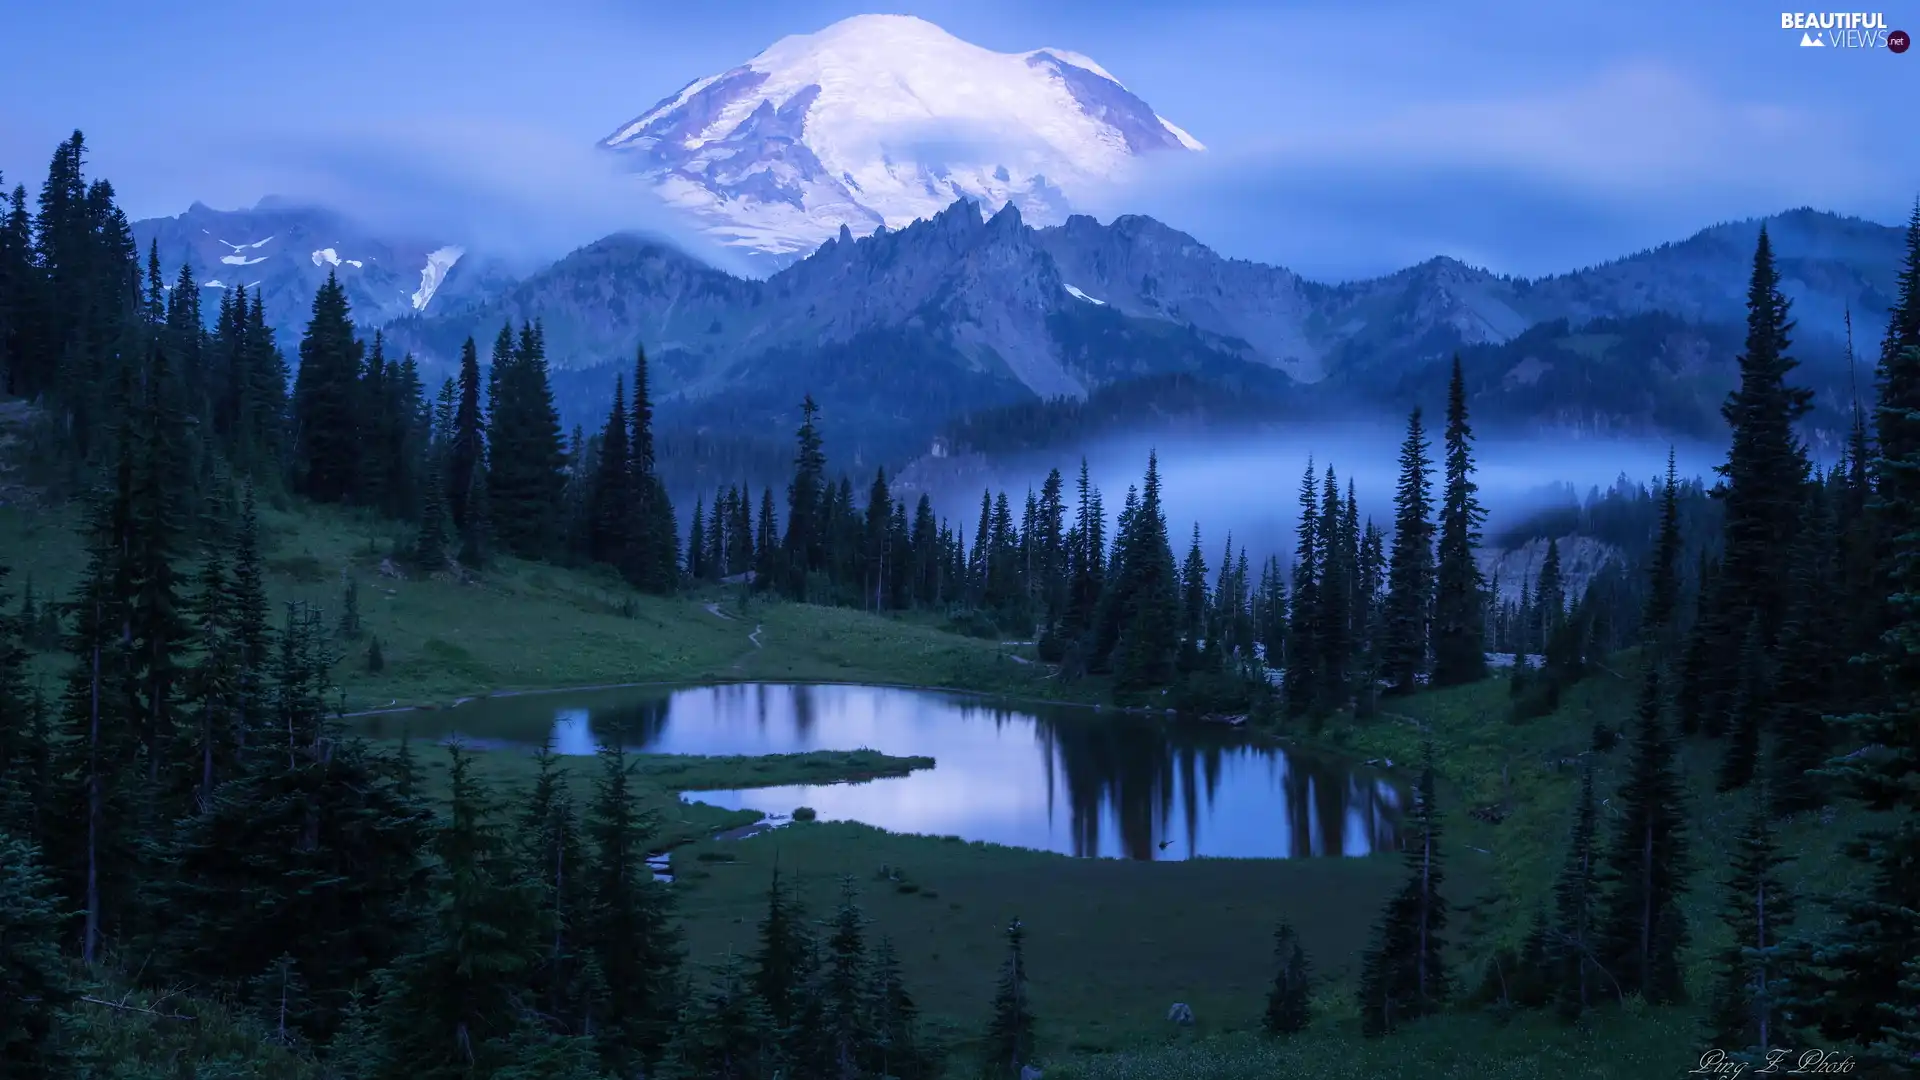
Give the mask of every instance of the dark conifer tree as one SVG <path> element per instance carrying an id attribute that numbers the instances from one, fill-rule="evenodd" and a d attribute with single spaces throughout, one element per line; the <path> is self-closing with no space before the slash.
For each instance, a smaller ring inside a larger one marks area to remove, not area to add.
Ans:
<path id="1" fill-rule="evenodd" d="M 524 323 L 515 341 L 504 328 L 495 344 L 488 420 L 487 491 L 494 535 L 506 550 L 522 558 L 535 559 L 555 556 L 560 546 L 561 497 L 565 487 L 566 452 L 563 433 L 553 401 L 542 334 L 537 324 Z"/>
<path id="2" fill-rule="evenodd" d="M 1769 826 L 1770 803 L 1764 791 L 1756 795 L 1752 811 L 1737 839 L 1721 916 L 1731 939 L 1715 958 L 1714 984 L 1707 1003 L 1705 1034 L 1709 1045 L 1733 1051 L 1754 1051 L 1753 1064 L 1764 1064 L 1768 1050 L 1792 1044 L 1783 1015 L 1789 981 L 1782 945 L 1795 916 L 1795 902 L 1779 878 L 1784 863 Z"/>
<path id="3" fill-rule="evenodd" d="M 1350 699 L 1354 642 L 1352 606 L 1357 565 L 1357 539 L 1346 517 L 1334 467 L 1329 464 L 1323 478 L 1321 515 L 1317 531 L 1321 555 L 1316 582 L 1319 604 L 1313 623 L 1320 638 L 1314 643 L 1313 664 L 1319 687 L 1314 695 L 1319 711 L 1328 712 L 1346 707 Z"/>
<path id="4" fill-rule="evenodd" d="M 1024 960 L 1024 926 L 1017 918 L 1010 922 L 1005 932 L 1008 944 L 1008 957 L 1003 966 L 993 1001 L 991 1017 L 986 1032 L 984 1057 L 991 1075 L 1013 1080 L 1019 1076 L 1023 1067 L 1032 1061 L 1036 1046 L 1035 1031 L 1036 1022 L 1029 1003 L 1027 975 Z"/>
<path id="5" fill-rule="evenodd" d="M 877 1032 L 873 1031 L 865 938 L 866 917 L 858 905 L 851 877 L 842 881 L 841 897 L 826 942 L 817 980 L 817 1019 L 806 1041 L 813 1045 L 812 1059 L 828 1076 L 859 1076 L 875 1057 Z"/>
<path id="6" fill-rule="evenodd" d="M 1722 413 L 1733 433 L 1727 462 L 1715 469 L 1724 481 L 1717 492 L 1724 504 L 1720 585 L 1705 633 L 1711 643 L 1702 689 L 1710 727 L 1718 731 L 1737 694 L 1742 674 L 1738 660 L 1749 624 L 1757 617 L 1760 650 L 1770 655 L 1778 635 L 1786 604 L 1787 560 L 1798 525 L 1809 462 L 1792 426 L 1810 409 L 1811 391 L 1787 385 L 1787 378 L 1798 363 L 1788 355 L 1792 324 L 1767 232 L 1763 226 L 1757 242 L 1747 300 L 1747 336 L 1740 360 L 1740 385 L 1723 404 Z"/>
<path id="7" fill-rule="evenodd" d="M 1284 688 L 1289 714 L 1303 716 L 1315 710 L 1318 685 L 1318 657 L 1316 651 L 1320 639 L 1319 606 L 1319 571 L 1320 547 L 1317 476 L 1313 460 L 1309 457 L 1299 488 L 1295 557 L 1292 573 L 1292 610 L 1288 625 L 1288 651 L 1285 657 Z"/>
<path id="8" fill-rule="evenodd" d="M 481 393 L 481 377 L 474 340 L 469 337 L 462 345 L 457 388 L 457 402 L 451 417 L 451 429 L 443 428 L 447 461 L 444 478 L 448 507 L 455 527 L 465 545 L 469 536 L 482 525 L 474 519 L 470 503 L 475 487 L 483 481 L 486 449 Z"/>
<path id="9" fill-rule="evenodd" d="M 593 852 L 587 868 L 593 907 L 587 938 L 607 989 L 592 1023 L 606 1067 L 624 1075 L 659 1059 L 679 1004 L 674 999 L 681 955 L 668 923 L 670 899 L 645 862 L 648 843 L 656 829 L 653 818 L 637 807 L 632 782 L 632 766 L 616 734 L 600 751 L 602 768 L 585 821 Z"/>
<path id="10" fill-rule="evenodd" d="M 1569 1019 L 1578 1017 L 1593 1004 L 1594 995 L 1602 989 L 1603 973 L 1597 963 L 1596 932 L 1598 922 L 1600 869 L 1597 857 L 1597 827 L 1593 783 L 1593 765 L 1590 760 L 1582 765 L 1579 795 L 1564 864 L 1554 890 L 1555 915 L 1550 946 L 1557 1002 L 1561 1014 Z"/>
<path id="11" fill-rule="evenodd" d="M 1267 996 L 1266 1008 L 1262 1018 L 1263 1031 L 1273 1035 L 1293 1034 L 1305 1030 L 1310 1021 L 1311 967 L 1298 935 L 1290 924 L 1283 920 L 1275 931 L 1275 976 Z"/>
<path id="12" fill-rule="evenodd" d="M 1652 1004 L 1672 1003 L 1685 998 L 1678 953 L 1689 938 L 1679 900 L 1687 888 L 1687 859 L 1683 791 L 1676 769 L 1677 745 L 1662 721 L 1661 679 L 1658 665 L 1648 665 L 1631 737 L 1626 775 L 1613 803 L 1621 811 L 1607 860 L 1609 886 L 1599 927 L 1604 966 L 1624 993 L 1639 993 Z"/>
<path id="13" fill-rule="evenodd" d="M 636 351 L 628 442 L 634 521 L 629 530 L 631 539 L 625 569 L 628 580 L 638 588 L 663 595 L 678 587 L 680 574 L 678 528 L 669 496 L 656 468 L 653 412 L 646 354 L 643 348 Z"/>
<path id="14" fill-rule="evenodd" d="M 293 391 L 294 490 L 320 502 L 342 502 L 357 494 L 362 456 L 358 440 L 360 426 L 362 347 L 355 335 L 345 291 L 331 272 L 313 299 L 311 318 L 299 346 L 300 362 Z"/>
<path id="15" fill-rule="evenodd" d="M 876 944 L 871 967 L 871 998 L 874 1041 L 874 1070 L 880 1077 L 896 1077 L 900 1080 L 924 1080 L 936 1074 L 938 1064 L 932 1047 L 923 1042 L 918 1028 L 919 1008 L 905 985 L 900 965 L 891 940 L 883 935 Z"/>
<path id="16" fill-rule="evenodd" d="M 0 1059 L 6 1062 L 6 1076 L 23 1080 L 63 1080 L 76 1074 L 70 1043 L 74 1032 L 65 1010 L 79 995 L 57 945 L 64 914 L 51 882 L 42 870 L 36 846 L 0 830 L 0 927 L 6 928 L 0 935 Z"/>
<path id="17" fill-rule="evenodd" d="M 1715 788 L 1723 793 L 1744 788 L 1754 777 L 1759 759 L 1761 742 L 1772 707 L 1773 698 L 1767 658 L 1762 645 L 1759 615 L 1751 617 L 1740 648 L 1735 689 L 1727 715 L 1728 730 Z"/>
<path id="18" fill-rule="evenodd" d="M 1642 618 L 1642 635 L 1644 640 L 1661 652 L 1671 649 L 1671 634 L 1678 601 L 1678 581 L 1681 540 L 1674 451 L 1670 448 L 1665 479 L 1661 495 L 1661 511 L 1651 567 L 1646 606 Z"/>
<path id="19" fill-rule="evenodd" d="M 1485 513 L 1477 499 L 1463 375 L 1458 355 L 1454 356 L 1450 382 L 1445 440 L 1444 484 L 1440 514 L 1432 635 L 1433 685 L 1448 686 L 1478 681 L 1486 676 L 1484 630 L 1485 590 L 1476 555 Z"/>
<path id="20" fill-rule="evenodd" d="M 1432 743 L 1424 743 L 1422 751 L 1422 769 L 1405 829 L 1404 851 L 1408 869 L 1408 882 L 1389 900 L 1374 928 L 1373 941 L 1362 956 L 1358 998 L 1363 1034 L 1378 1035 L 1394 1031 L 1401 1023 L 1437 1011 L 1448 995 L 1450 976 L 1444 957 L 1444 932 L 1450 910 L 1439 890 L 1444 882 L 1443 861 L 1439 847 L 1440 817 L 1434 798 L 1435 781 Z"/>
<path id="21" fill-rule="evenodd" d="M 1179 671 L 1190 672 L 1199 666 L 1199 647 L 1209 632 L 1207 624 L 1209 601 L 1206 577 L 1208 570 L 1201 550 L 1199 525 L 1196 521 L 1193 527 L 1191 542 L 1181 573 L 1182 639 L 1179 654 Z"/>
<path id="22" fill-rule="evenodd" d="M 713 973 L 705 990 L 690 995 L 681 1010 L 656 1075 L 661 1080 L 770 1080 L 781 1075 L 777 1067 L 778 1045 L 765 1004 L 752 990 L 738 958 L 730 954 Z"/>
<path id="23" fill-rule="evenodd" d="M 697 498 L 690 526 L 687 554 L 687 571 L 689 576 L 697 581 L 706 579 L 713 576 L 705 560 L 707 546 L 707 528 L 705 520 L 704 500 Z"/>
<path id="24" fill-rule="evenodd" d="M 764 488 L 755 527 L 754 563 L 755 585 L 764 588 L 773 588 L 776 581 L 781 553 L 780 536 L 776 520 L 772 488 Z"/>
<path id="25" fill-rule="evenodd" d="M 135 838 L 134 804 L 138 775 L 140 709 L 136 696 L 128 627 L 136 580 L 133 561 L 127 554 L 132 542 L 133 439 L 125 436 L 119 442 L 110 485 L 103 485 L 89 509 L 89 551 L 87 564 L 70 605 L 74 616 L 68 646 L 75 661 L 69 672 L 62 702 L 62 724 L 66 731 L 55 773 L 67 779 L 50 820 L 49 860 L 63 895 L 72 896 L 83 921 L 79 934 L 82 962 L 90 965 L 130 899 Z M 123 399 L 130 398 L 129 373 L 123 380 Z"/>
<path id="26" fill-rule="evenodd" d="M 1400 452 L 1400 473 L 1395 496 L 1395 518 L 1383 619 L 1382 672 L 1395 693 L 1412 692 L 1427 667 L 1434 573 L 1428 445 L 1423 432 L 1420 413 L 1416 408 L 1409 418 L 1407 433 Z"/>
<path id="27" fill-rule="evenodd" d="M 784 1032 L 791 1028 L 798 1014 L 799 999 L 809 973 L 808 962 L 813 942 L 804 911 L 793 889 L 783 884 L 776 866 L 769 888 L 767 910 L 759 926 L 759 944 L 753 959 L 752 984 L 756 993 L 769 1009 L 775 1029 Z"/>
<path id="28" fill-rule="evenodd" d="M 536 777 L 518 824 L 518 836 L 526 849 L 524 859 L 534 884 L 540 927 L 546 931 L 541 958 L 531 970 L 530 989 L 543 1013 L 564 1030 L 581 1035 L 590 1031 L 590 1016 L 596 1000 L 604 991 L 586 941 L 592 913 L 592 897 L 588 885 L 585 831 L 561 760 L 548 745 L 538 754 Z"/>
<path id="29" fill-rule="evenodd" d="M 1120 631 L 1113 662 L 1118 693 L 1139 692 L 1171 684 L 1178 652 L 1180 600 L 1178 575 L 1168 537 L 1161 501 L 1161 484 L 1156 453 L 1151 453 L 1136 512 L 1118 540 L 1118 577 L 1110 586 Z"/>
<path id="30" fill-rule="evenodd" d="M 1878 693 L 1855 712 L 1838 720 L 1846 744 L 1863 749 L 1832 762 L 1830 776 L 1866 807 L 1891 817 L 1846 846 L 1845 852 L 1864 867 L 1865 882 L 1841 895 L 1834 909 L 1838 925 L 1820 938 L 1813 955 L 1819 1003 L 1811 1011 L 1824 1038 L 1847 1039 L 1866 1046 L 1874 1065 L 1908 1069 L 1920 1045 L 1920 956 L 1920 817 L 1912 795 L 1920 769 L 1920 729 L 1912 720 L 1920 711 L 1920 210 L 1918 206 L 1909 227 L 1899 295 L 1878 367 L 1871 513 L 1878 542 L 1878 580 L 1886 600 L 1877 647 L 1863 658 Z"/>
<path id="31" fill-rule="evenodd" d="M 491 795 L 472 773 L 472 756 L 456 745 L 451 748 L 448 815 L 435 831 L 433 846 L 440 865 L 439 899 L 429 930 L 418 948 L 396 961 L 383 997 L 384 1033 L 392 1077 L 462 1080 L 491 1073 L 504 1064 L 495 1041 L 509 1038 L 518 1026 L 518 1001 L 539 958 L 539 937 L 526 932 L 538 919 L 535 897 L 523 864 L 501 824 Z"/>

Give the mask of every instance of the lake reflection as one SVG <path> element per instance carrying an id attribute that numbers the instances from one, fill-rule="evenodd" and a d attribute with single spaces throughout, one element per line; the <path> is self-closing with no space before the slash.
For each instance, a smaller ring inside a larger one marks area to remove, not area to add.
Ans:
<path id="1" fill-rule="evenodd" d="M 485 746 L 533 749 L 549 736 L 559 754 L 593 754 L 603 740 L 618 738 L 630 751 L 667 754 L 753 755 L 867 747 L 892 755 L 933 756 L 936 768 L 866 783 L 696 792 L 689 799 L 783 815 L 804 804 L 826 819 L 859 821 L 899 832 L 946 835 L 1076 855 L 1154 859 L 1360 855 L 1394 846 L 1403 790 L 1390 780 L 1345 761 L 1251 745 L 1231 729 L 1169 727 L 1123 714 L 1033 705 L 1009 706 L 961 695 L 866 686 L 741 684 L 482 699 L 450 711 L 371 718 L 370 733 L 454 736 Z"/>

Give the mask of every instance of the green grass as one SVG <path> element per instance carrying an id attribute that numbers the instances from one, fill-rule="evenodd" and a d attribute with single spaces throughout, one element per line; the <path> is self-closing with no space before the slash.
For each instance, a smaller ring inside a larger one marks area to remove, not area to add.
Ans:
<path id="1" fill-rule="evenodd" d="M 683 801 L 679 794 L 684 791 L 736 789 L 804 784 L 855 783 L 935 767 L 934 759 L 926 757 L 895 757 L 864 749 L 755 756 L 629 755 L 634 792 L 642 810 L 653 814 L 658 832 L 655 846 L 662 849 L 712 837 L 717 833 L 757 822 L 763 816 L 754 810 L 726 810 L 704 803 Z M 537 772 L 533 755 L 498 750 L 473 755 L 475 774 L 493 789 L 513 813 Z M 591 798 L 594 781 L 602 774 L 602 763 L 594 757 L 558 756 L 556 760 L 580 804 Z M 416 743 L 413 749 L 425 773 L 430 796 L 442 797 L 451 756 L 438 747 Z M 395 739 L 376 739 L 375 745 L 391 750 L 398 746 Z"/>
<path id="2" fill-rule="evenodd" d="M 732 589 L 666 599 L 636 594 L 607 569 L 570 569 L 500 558 L 471 582 L 383 572 L 384 554 L 409 539 L 405 527 L 335 508 L 266 508 L 260 514 L 269 595 L 276 605 L 302 600 L 320 606 L 330 624 L 338 616 L 346 579 L 356 580 L 364 634 L 358 640 L 333 642 L 342 655 L 333 672 L 347 711 L 452 702 L 489 693 L 628 683 L 742 681 L 840 681 L 923 686 L 1053 699 L 1090 696 L 1090 687 L 1063 687 L 1044 665 L 1014 659 L 1021 650 L 928 627 L 919 620 L 756 598 L 742 610 Z M 0 563 L 14 567 L 7 586 L 15 592 L 30 578 L 39 596 L 66 597 L 85 566 L 76 506 L 45 508 L 0 507 Z M 380 638 L 385 670 L 367 672 L 365 652 L 370 636 Z M 40 657 L 35 667 L 49 683 L 64 667 L 60 657 Z"/>
<path id="3" fill-rule="evenodd" d="M 1423 730 L 1432 733 L 1455 860 L 1464 849 L 1483 848 L 1500 901 L 1496 935 L 1464 951 L 1466 969 L 1498 945 L 1514 945 L 1526 931 L 1533 912 L 1547 902 L 1561 865 L 1577 791 L 1578 767 L 1563 763 L 1589 749 L 1594 722 L 1603 720 L 1618 731 L 1631 725 L 1642 671 L 1637 655 L 1622 654 L 1569 690 L 1553 714 L 1520 723 L 1511 722 L 1511 698 L 1504 678 L 1385 702 L 1383 717 L 1367 722 L 1331 723 L 1313 743 L 1366 757 L 1388 757 L 1408 776 L 1416 769 Z M 1751 809 L 1752 791 L 1720 794 L 1713 791 L 1720 746 L 1704 739 L 1683 744 L 1680 767 L 1687 792 L 1692 887 L 1683 904 L 1694 936 L 1688 959 L 1689 986 L 1705 987 L 1709 974 L 1708 959 L 1725 941 L 1718 913 L 1735 838 Z M 1782 879 L 1802 896 L 1803 927 L 1815 925 L 1825 916 L 1817 897 L 1845 885 L 1857 868 L 1839 849 L 1846 839 L 1873 822 L 1872 814 L 1841 804 L 1822 815 L 1804 815 L 1779 827 L 1780 848 L 1794 856 Z M 1611 752 L 1596 757 L 1595 796 L 1607 801 L 1618 788 L 1629 758 L 1625 737 Z M 1470 808 L 1501 805 L 1509 815 L 1497 826 L 1467 816 Z M 1455 901 L 1475 898 L 1471 891 L 1454 887 Z M 1602 804 L 1603 826 L 1617 812 Z"/>
<path id="4" fill-rule="evenodd" d="M 1682 1076 L 1699 1064 L 1701 1049 L 1693 1019 L 1681 1010 L 1665 1009 L 1627 1015 L 1617 1011 L 1597 1014 L 1589 1025 L 1567 1026 L 1548 1016 L 1526 1016 L 1504 1025 L 1489 1017 L 1452 1015 L 1416 1024 L 1387 1039 L 1359 1039 L 1323 1016 L 1305 1033 L 1281 1040 L 1248 1034 L 1195 1038 L 1164 1025 L 1167 1045 L 1153 1050 L 1089 1057 L 1046 1067 L 1047 1080 L 1251 1080 L 1297 1077 L 1319 1080 L 1645 1080 Z"/>
<path id="5" fill-rule="evenodd" d="M 1403 874 L 1397 857 L 1278 860 L 1203 859 L 1171 862 L 1083 859 L 946 838 L 899 835 L 855 823 L 796 823 L 739 841 L 704 841 L 674 851 L 675 891 L 691 957 L 705 963 L 753 949 L 772 870 L 800 877 L 802 895 L 817 918 L 831 916 L 843 874 L 854 878 L 874 933 L 892 937 L 915 995 L 929 1016 L 966 1039 L 979 1032 L 1004 952 L 1003 928 L 1016 916 L 1025 923 L 1033 1007 L 1044 1020 L 1044 1043 L 1052 1053 L 1123 1048 L 1164 1027 L 1168 1006 L 1186 1001 L 1205 1024 L 1230 1027 L 1253 1023 L 1271 974 L 1271 934 L 1279 917 L 1293 920 L 1319 964 L 1337 977 L 1344 975 L 1377 909 Z M 728 862 L 707 861 L 709 853 L 734 855 Z"/>

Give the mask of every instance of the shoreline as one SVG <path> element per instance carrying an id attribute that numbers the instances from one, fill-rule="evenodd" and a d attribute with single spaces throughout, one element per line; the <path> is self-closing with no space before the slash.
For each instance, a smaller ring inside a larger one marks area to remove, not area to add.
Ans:
<path id="1" fill-rule="evenodd" d="M 335 714 L 336 719 L 353 719 L 409 713 L 447 711 L 475 701 L 566 693 L 588 693 L 612 690 L 657 687 L 688 688 L 741 685 L 841 686 L 871 687 L 947 694 L 1023 704 L 1063 707 L 1141 716 L 1160 716 L 1172 720 L 1178 718 L 1174 710 L 1067 700 L 982 690 L 862 679 L 760 678 L 695 677 L 688 679 L 665 679 L 534 688 L 497 690 L 462 696 L 447 704 L 432 703 L 390 706 Z"/>

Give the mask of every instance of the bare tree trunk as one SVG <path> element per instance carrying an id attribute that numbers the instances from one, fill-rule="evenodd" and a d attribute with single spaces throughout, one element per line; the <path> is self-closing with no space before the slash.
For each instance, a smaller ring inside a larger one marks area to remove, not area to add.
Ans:
<path id="1" fill-rule="evenodd" d="M 88 781 L 88 823 L 85 926 L 83 937 L 83 961 L 90 966 L 95 961 L 101 918 L 98 878 L 98 846 L 103 804 L 99 756 L 100 728 L 100 650 L 97 642 L 92 648 Z"/>
<path id="2" fill-rule="evenodd" d="M 1641 993 L 1646 994 L 1650 980 L 1652 930 L 1653 926 L 1653 828 L 1650 820 L 1644 831 L 1643 844 L 1643 867 L 1642 876 L 1643 902 L 1638 979 Z"/>

